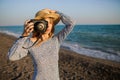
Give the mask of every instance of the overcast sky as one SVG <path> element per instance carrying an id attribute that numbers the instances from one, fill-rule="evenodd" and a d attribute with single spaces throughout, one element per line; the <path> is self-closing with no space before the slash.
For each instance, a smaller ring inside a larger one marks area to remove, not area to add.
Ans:
<path id="1" fill-rule="evenodd" d="M 40 10 L 46 8 L 48 8 L 60 11 L 70 16 L 75 20 L 77 24 L 120 24 L 120 0 L 0 0 L 0 26 L 5 25 L 23 25 L 23 24 L 26 19 L 30 19 L 34 18 L 35 13 Z"/>

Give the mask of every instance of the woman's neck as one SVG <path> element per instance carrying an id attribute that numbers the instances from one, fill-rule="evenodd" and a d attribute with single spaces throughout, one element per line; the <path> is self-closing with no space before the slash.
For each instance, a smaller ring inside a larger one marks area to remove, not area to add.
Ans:
<path id="1" fill-rule="evenodd" d="M 43 41 L 45 41 L 49 39 L 50 38 L 49 34 L 43 34 L 42 37 Z"/>

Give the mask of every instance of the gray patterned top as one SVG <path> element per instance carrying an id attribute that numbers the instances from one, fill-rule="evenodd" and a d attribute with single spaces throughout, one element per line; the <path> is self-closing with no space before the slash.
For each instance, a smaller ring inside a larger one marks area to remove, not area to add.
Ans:
<path id="1" fill-rule="evenodd" d="M 41 44 L 42 45 L 35 47 L 37 46 L 30 47 L 32 48 L 26 49 L 22 48 L 24 45 L 24 47 L 28 47 L 32 45 L 33 43 L 30 39 L 29 37 L 19 38 L 18 39 L 13 45 L 10 50 L 9 49 L 8 56 L 9 60 L 15 61 L 13 60 L 18 60 L 26 56 L 27 56 L 27 55 L 29 51 L 31 55 L 32 55 L 34 63 L 34 73 L 33 80 L 57 80 L 61 79 L 59 77 L 59 72 L 58 63 L 59 57 L 58 53 L 59 51 L 60 45 L 62 42 L 66 37 L 72 30 L 74 25 L 73 26 L 73 21 L 69 17 L 62 13 L 58 12 L 57 13 L 61 15 L 61 20 L 65 25 L 65 26 L 60 32 L 56 34 L 51 38 L 45 42 Z"/>

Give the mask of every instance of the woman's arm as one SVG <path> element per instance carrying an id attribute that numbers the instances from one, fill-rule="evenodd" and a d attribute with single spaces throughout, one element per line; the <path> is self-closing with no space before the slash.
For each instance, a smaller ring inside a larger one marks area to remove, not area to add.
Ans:
<path id="1" fill-rule="evenodd" d="M 58 14 L 60 15 L 62 23 L 66 25 L 65 26 L 58 34 L 55 35 L 57 36 L 60 43 L 62 43 L 62 42 L 72 30 L 74 26 L 74 23 L 72 19 L 68 16 L 64 14 L 57 11 Z"/>
<path id="2" fill-rule="evenodd" d="M 30 20 L 27 20 L 24 25 L 24 30 L 22 36 L 16 40 L 16 41 L 10 49 L 8 53 L 8 59 L 14 61 L 14 60 L 18 60 L 26 56 L 28 52 L 28 50 L 23 48 L 24 45 L 26 40 L 27 40 L 28 37 L 26 36 L 29 36 L 32 31 L 33 31 L 33 26 L 34 28 L 33 23 L 29 23 Z"/>
<path id="3" fill-rule="evenodd" d="M 10 49 L 8 53 L 8 59 L 12 61 L 18 60 L 26 56 L 27 56 L 28 50 L 23 48 L 22 48 L 24 44 L 25 40 L 26 42 L 27 37 L 22 37 L 24 38 L 18 38 L 18 40 L 16 40 L 16 41 Z"/>

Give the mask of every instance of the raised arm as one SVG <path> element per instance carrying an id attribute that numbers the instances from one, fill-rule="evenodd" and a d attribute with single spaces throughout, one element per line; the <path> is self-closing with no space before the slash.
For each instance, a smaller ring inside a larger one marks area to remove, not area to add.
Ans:
<path id="1" fill-rule="evenodd" d="M 72 19 L 68 16 L 64 14 L 57 11 L 57 13 L 61 16 L 61 20 L 64 25 L 65 23 L 65 26 L 58 34 L 54 35 L 57 36 L 60 43 L 64 42 L 63 41 L 72 30 L 74 26 L 74 23 Z"/>

